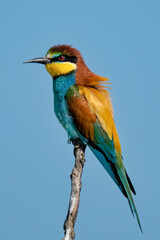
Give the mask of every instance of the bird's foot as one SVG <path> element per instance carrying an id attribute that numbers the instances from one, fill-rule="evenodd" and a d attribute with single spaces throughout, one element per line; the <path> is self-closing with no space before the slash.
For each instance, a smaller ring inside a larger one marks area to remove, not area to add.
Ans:
<path id="1" fill-rule="evenodd" d="M 70 137 L 67 141 L 68 144 L 71 144 L 73 139 L 71 138 Z"/>

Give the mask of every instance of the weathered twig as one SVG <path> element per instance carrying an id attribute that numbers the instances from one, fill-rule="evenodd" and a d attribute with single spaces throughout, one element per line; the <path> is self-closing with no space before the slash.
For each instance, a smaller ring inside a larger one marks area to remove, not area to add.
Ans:
<path id="1" fill-rule="evenodd" d="M 73 140 L 72 142 L 74 146 L 75 164 L 70 177 L 71 177 L 71 190 L 69 206 L 67 215 L 66 219 L 64 223 L 64 238 L 61 240 L 74 240 L 75 236 L 74 227 L 77 216 L 79 205 L 80 199 L 81 183 L 81 179 L 83 168 L 85 161 L 85 147 L 86 147 L 80 139 L 75 139 L 77 140 Z"/>

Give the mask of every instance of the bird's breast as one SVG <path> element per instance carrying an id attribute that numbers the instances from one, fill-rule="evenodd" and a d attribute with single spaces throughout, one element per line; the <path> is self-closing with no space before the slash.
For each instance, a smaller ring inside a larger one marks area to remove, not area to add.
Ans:
<path id="1" fill-rule="evenodd" d="M 66 130 L 69 138 L 76 138 L 78 137 L 75 126 L 73 122 L 73 120 L 69 112 L 67 103 L 65 99 L 65 95 L 70 86 L 71 86 L 74 84 L 75 80 L 76 79 L 72 77 L 74 76 L 68 76 L 64 77 L 63 75 L 63 77 L 53 80 L 53 84 L 54 100 L 54 111 L 59 121 Z"/>
<path id="2" fill-rule="evenodd" d="M 73 120 L 68 110 L 68 106 L 64 97 L 60 97 L 55 94 L 54 97 L 54 111 L 59 121 L 68 133 L 68 137 L 73 139 L 78 137 L 75 126 L 73 122 Z"/>

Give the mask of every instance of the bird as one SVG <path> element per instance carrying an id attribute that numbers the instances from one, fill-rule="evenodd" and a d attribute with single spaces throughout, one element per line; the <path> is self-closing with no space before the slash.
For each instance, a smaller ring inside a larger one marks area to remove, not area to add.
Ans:
<path id="1" fill-rule="evenodd" d="M 137 221 L 141 231 L 143 233 L 139 217 L 133 198 L 132 193 L 136 194 L 135 190 L 124 166 L 119 137 L 116 128 L 114 120 L 113 111 L 110 94 L 107 87 L 109 82 L 108 78 L 102 77 L 94 73 L 87 67 L 81 54 L 78 50 L 69 45 L 62 44 L 64 45 L 56 45 L 50 48 L 44 57 L 36 58 L 23 62 L 26 63 L 37 63 L 45 65 L 48 72 L 52 77 L 53 81 L 54 105 L 54 111 L 56 116 L 66 131 L 70 140 L 81 139 L 84 144 L 88 146 L 114 181 L 128 201 L 132 214 L 136 216 Z"/>

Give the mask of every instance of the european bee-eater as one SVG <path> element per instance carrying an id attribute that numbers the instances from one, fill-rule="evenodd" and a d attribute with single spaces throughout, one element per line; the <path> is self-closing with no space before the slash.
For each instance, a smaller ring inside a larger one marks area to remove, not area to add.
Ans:
<path id="1" fill-rule="evenodd" d="M 80 138 L 92 151 L 112 178 L 126 198 L 128 199 L 129 205 L 132 213 L 136 215 L 139 226 L 142 232 L 141 225 L 131 191 L 135 194 L 135 190 L 124 166 L 121 151 L 121 147 L 120 142 L 114 121 L 112 106 L 109 93 L 102 84 L 107 83 L 108 79 L 94 74 L 86 65 L 79 51 L 67 45 L 56 45 L 58 46 L 51 47 L 44 58 L 36 58 L 28 61 L 25 63 L 39 63 L 44 64 L 47 70 L 53 78 L 54 108 L 55 113 L 60 122 L 67 131 L 69 139 L 74 140 L 72 139 Z"/>

